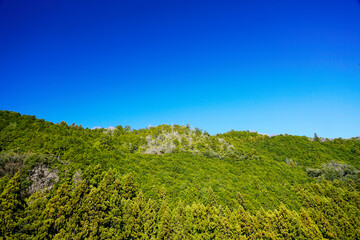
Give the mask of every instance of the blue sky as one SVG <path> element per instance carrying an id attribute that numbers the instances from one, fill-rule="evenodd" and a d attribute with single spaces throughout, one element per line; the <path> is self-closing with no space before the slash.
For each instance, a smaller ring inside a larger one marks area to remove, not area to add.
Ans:
<path id="1" fill-rule="evenodd" d="M 16 0 L 0 0 L 0 79 L 1 83 L 0 108 L 36 116 L 49 121 L 81 124 L 86 127 L 128 125 L 134 128 L 141 128 L 162 124 L 187 124 L 204 129 L 213 134 L 232 130 L 251 130 L 271 134 L 283 133 L 312 136 L 314 132 L 323 137 L 341 137 L 346 138 L 360 135 L 360 2 L 356 0 L 250 1 L 179 1 L 123 0 L 119 1 L 71 0 Z"/>

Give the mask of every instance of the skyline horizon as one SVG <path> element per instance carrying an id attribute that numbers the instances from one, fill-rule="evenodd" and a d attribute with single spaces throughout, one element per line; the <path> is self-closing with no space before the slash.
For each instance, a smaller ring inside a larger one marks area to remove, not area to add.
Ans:
<path id="1" fill-rule="evenodd" d="M 195 0 L 190 2 L 175 0 L 138 1 L 60 0 L 47 1 L 43 0 L 2 0 L 0 4 L 0 79 L 2 90 L 0 97 L 0 108 L 37 116 L 52 121 L 80 122 L 85 126 L 111 126 L 122 123 L 137 128 L 166 123 L 188 123 L 212 133 L 222 133 L 234 129 L 254 129 L 260 132 L 311 136 L 316 132 L 319 136 L 348 138 L 360 135 L 360 7 L 358 0 L 334 0 L 269 2 L 265 0 L 246 2 L 232 0 L 220 1 Z"/>
<path id="2" fill-rule="evenodd" d="M 347 139 L 360 138 L 360 135 L 345 138 L 340 136 L 338 137 L 331 137 L 321 136 L 315 132 L 311 136 L 303 134 L 303 135 L 299 134 L 279 133 L 270 133 L 260 132 L 254 129 L 232 129 L 222 132 L 214 132 L 210 133 L 207 129 L 200 128 L 189 123 L 176 124 L 172 123 L 164 123 L 156 125 L 148 124 L 148 126 L 134 128 L 129 124 L 116 124 L 108 126 L 83 126 L 83 124 L 75 122 L 70 123 L 65 121 L 68 126 L 70 126 L 73 124 L 80 126 L 81 125 L 84 129 L 88 129 L 92 130 L 97 129 L 103 129 L 110 130 L 116 129 L 117 126 L 128 127 L 132 130 L 149 129 L 153 127 L 157 127 L 163 125 L 168 125 L 173 126 L 177 125 L 183 127 L 189 126 L 192 130 L 198 129 L 204 133 L 206 132 L 213 136 L 226 133 L 232 131 L 243 131 L 252 133 L 256 133 L 260 135 L 265 135 L 269 137 L 273 137 L 281 135 L 287 135 L 303 137 L 307 137 L 313 139 L 315 134 L 321 139 L 326 139 L 330 140 L 339 139 Z M 59 124 L 63 121 L 58 121 L 56 122 L 47 120 L 47 119 L 37 117 L 39 116 L 29 114 L 25 114 L 18 112 L 10 110 L 0 110 L 1 111 L 8 111 L 18 113 L 22 116 L 22 115 L 33 116 L 40 120 L 44 120 L 48 122 L 52 122 L 54 124 Z"/>

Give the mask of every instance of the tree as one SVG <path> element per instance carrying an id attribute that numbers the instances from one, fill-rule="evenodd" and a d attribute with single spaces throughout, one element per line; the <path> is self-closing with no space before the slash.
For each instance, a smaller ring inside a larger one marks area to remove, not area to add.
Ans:
<path id="1" fill-rule="evenodd" d="M 0 196 L 0 236 L 9 237 L 15 230 L 17 226 L 17 223 L 19 219 L 19 212 L 25 209 L 25 203 L 21 197 L 20 188 L 20 182 L 19 180 L 20 176 L 20 172 L 17 172 L 8 182 Z"/>
<path id="2" fill-rule="evenodd" d="M 319 142 L 320 140 L 320 139 L 316 133 L 314 133 L 314 141 L 315 141 Z"/>
<path id="3" fill-rule="evenodd" d="M 126 199 L 131 199 L 135 197 L 136 196 L 137 188 L 134 182 L 133 175 L 134 174 L 130 173 L 126 175 L 125 175 L 123 179 L 122 193 L 122 197 Z"/>

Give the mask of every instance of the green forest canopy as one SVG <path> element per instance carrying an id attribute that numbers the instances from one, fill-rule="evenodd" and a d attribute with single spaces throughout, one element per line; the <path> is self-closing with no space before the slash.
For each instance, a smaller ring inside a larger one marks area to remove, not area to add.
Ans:
<path id="1" fill-rule="evenodd" d="M 121 126 L 105 129 L 85 129 L 80 125 L 61 123 L 55 124 L 35 117 L 8 111 L 0 111 L 0 227 L 0 236 L 7 238 L 26 239 L 50 239 L 54 238 L 81 239 L 87 238 L 100 239 L 205 239 L 256 238 L 279 239 L 352 239 L 360 237 L 360 197 L 359 193 L 360 143 L 359 138 L 330 140 L 317 137 L 313 138 L 287 135 L 269 136 L 247 131 L 232 131 L 223 134 L 211 135 L 197 128 L 193 129 L 188 126 L 166 125 L 137 130 Z"/>

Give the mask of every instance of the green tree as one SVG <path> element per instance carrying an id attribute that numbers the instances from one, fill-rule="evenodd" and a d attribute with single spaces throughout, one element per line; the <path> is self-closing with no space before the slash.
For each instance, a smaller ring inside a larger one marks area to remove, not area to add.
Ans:
<path id="1" fill-rule="evenodd" d="M 134 182 L 133 174 L 131 172 L 123 177 L 123 182 L 122 191 L 121 193 L 123 198 L 127 199 L 131 199 L 135 197 L 136 196 L 137 188 Z"/>
<path id="2" fill-rule="evenodd" d="M 9 180 L 0 196 L 0 236 L 4 236 L 6 238 L 10 237 L 16 230 L 17 225 L 19 218 L 19 214 L 25 207 L 25 203 L 21 197 L 20 186 L 20 182 L 19 180 L 20 176 L 20 172 L 18 172 Z"/>

